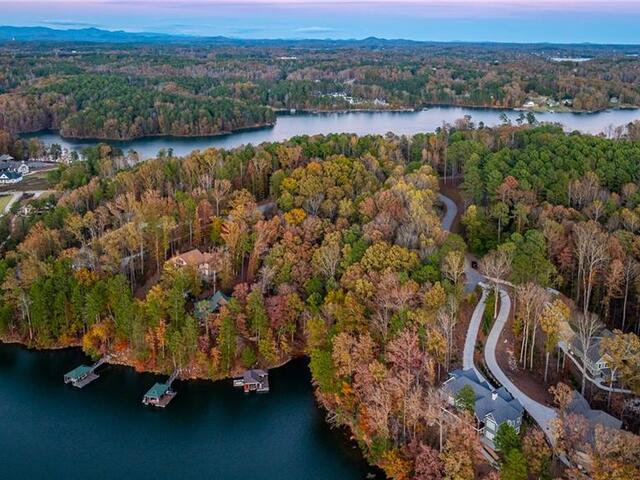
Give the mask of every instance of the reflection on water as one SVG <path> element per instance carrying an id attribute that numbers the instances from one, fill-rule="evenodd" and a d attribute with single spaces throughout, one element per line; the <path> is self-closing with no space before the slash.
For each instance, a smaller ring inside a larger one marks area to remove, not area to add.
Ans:
<path id="1" fill-rule="evenodd" d="M 324 413 L 315 404 L 306 361 L 298 360 L 271 372 L 272 392 L 266 395 L 246 395 L 231 386 L 231 381 L 177 381 L 175 385 L 178 395 L 166 410 L 145 408 L 140 402 L 144 393 L 160 377 L 150 374 L 140 374 L 127 367 L 107 366 L 95 382 L 81 390 L 63 384 L 62 377 L 65 372 L 87 360 L 78 349 L 39 352 L 29 351 L 15 345 L 0 345 L 0 478 L 131 479 L 185 478 L 290 480 L 301 479 L 361 479 L 374 470 L 366 465 L 355 445 L 347 440 L 342 432 L 331 430 L 324 421 Z"/>
<path id="2" fill-rule="evenodd" d="M 130 149 L 136 150 L 142 159 L 154 157 L 161 148 L 172 148 L 176 155 L 183 156 L 197 149 L 202 150 L 211 147 L 230 148 L 249 143 L 255 144 L 285 140 L 294 136 L 335 133 L 354 133 L 359 135 L 395 133 L 408 135 L 423 132 L 433 131 L 445 122 L 452 123 L 468 114 L 476 124 L 482 122 L 489 127 L 502 123 L 501 115 L 505 114 L 514 121 L 522 113 L 512 110 L 448 107 L 435 107 L 415 112 L 367 112 L 283 115 L 278 117 L 275 127 L 240 132 L 223 136 L 190 138 L 155 137 L 122 142 L 107 142 L 118 146 L 126 151 Z M 579 130 L 583 132 L 597 134 L 612 126 L 625 125 L 640 118 L 640 110 L 609 110 L 595 113 L 547 112 L 535 114 L 539 121 L 560 123 L 568 130 Z M 67 148 L 77 150 L 96 143 L 96 141 L 76 141 L 63 139 L 54 132 L 39 132 L 24 137 L 39 137 L 45 144 L 58 143 Z"/>

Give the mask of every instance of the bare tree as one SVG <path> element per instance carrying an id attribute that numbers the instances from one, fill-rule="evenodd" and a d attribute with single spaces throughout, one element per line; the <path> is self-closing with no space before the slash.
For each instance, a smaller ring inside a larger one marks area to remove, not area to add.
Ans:
<path id="1" fill-rule="evenodd" d="M 623 274 L 624 294 L 622 318 L 621 330 L 624 331 L 626 323 L 626 319 L 628 296 L 630 287 L 636 280 L 640 274 L 640 266 L 636 260 L 630 255 L 628 255 L 625 260 L 623 266 Z"/>
<path id="2" fill-rule="evenodd" d="M 461 278 L 464 273 L 464 254 L 459 251 L 449 251 L 443 260 L 442 267 L 442 272 L 445 277 L 452 281 L 453 285 L 457 287 Z"/>
<path id="3" fill-rule="evenodd" d="M 512 257 L 511 253 L 503 250 L 495 250 L 488 253 L 480 262 L 480 270 L 493 285 L 494 291 L 494 318 L 497 316 L 498 310 L 499 288 L 501 282 L 502 284 L 509 274 L 511 270 Z"/>
<path id="4" fill-rule="evenodd" d="M 523 323 L 523 327 L 520 356 L 520 361 L 525 368 L 529 357 L 530 368 L 533 368 L 533 360 L 537 330 L 540 323 L 540 319 L 546 304 L 550 301 L 550 296 L 546 289 L 534 283 L 529 282 L 516 287 L 517 313 L 519 318 Z"/>
<path id="5" fill-rule="evenodd" d="M 457 323 L 458 315 L 458 300 L 454 295 L 450 294 L 447 298 L 445 305 L 440 309 L 437 315 L 437 321 L 441 332 L 446 342 L 445 362 L 447 370 L 449 369 L 451 358 L 451 353 L 453 344 L 454 330 Z"/>
<path id="6" fill-rule="evenodd" d="M 216 208 L 216 216 L 219 216 L 220 212 L 220 206 L 221 202 L 225 200 L 231 190 L 231 181 L 224 179 L 223 180 L 215 179 L 211 190 L 211 194 L 215 202 Z"/>
<path id="7" fill-rule="evenodd" d="M 590 221 L 575 225 L 574 230 L 574 244 L 576 256 L 578 260 L 578 282 L 582 290 L 582 301 L 583 313 L 586 318 L 589 309 L 590 301 L 594 285 L 597 279 L 597 275 L 606 264 L 609 258 L 608 243 L 608 235 L 604 233 L 596 222 Z"/>
<path id="8" fill-rule="evenodd" d="M 600 328 L 600 323 L 597 315 L 589 312 L 584 313 L 577 313 L 575 319 L 577 330 L 576 334 L 582 350 L 582 367 L 583 373 L 582 377 L 581 394 L 584 396 L 586 384 L 587 366 L 588 353 L 593 344 L 593 341 Z"/>

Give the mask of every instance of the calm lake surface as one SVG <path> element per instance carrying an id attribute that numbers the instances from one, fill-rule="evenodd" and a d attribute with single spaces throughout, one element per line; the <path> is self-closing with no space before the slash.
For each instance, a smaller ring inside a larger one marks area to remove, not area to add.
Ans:
<path id="1" fill-rule="evenodd" d="M 284 367 L 271 371 L 271 393 L 264 395 L 245 395 L 228 381 L 179 381 L 174 384 L 178 394 L 166 410 L 155 410 L 141 405 L 142 394 L 160 377 L 150 374 L 140 374 L 127 367 L 106 366 L 98 380 L 81 390 L 63 384 L 64 373 L 87 360 L 78 349 L 36 353 L 14 345 L 0 345 L 0 478 L 5 479 L 177 479 L 336 480 L 363 479 L 374 470 L 366 465 L 354 444 L 347 442 L 343 433 L 329 428 L 314 401 L 309 373 L 305 360 L 296 360 Z"/>
<path id="2" fill-rule="evenodd" d="M 136 150 L 142 159 L 154 157 L 161 148 L 172 148 L 176 155 L 183 156 L 196 149 L 202 150 L 210 147 L 233 148 L 243 144 L 281 141 L 297 135 L 326 134 L 330 133 L 383 134 L 390 132 L 409 135 L 434 130 L 445 122 L 452 123 L 457 119 L 470 115 L 475 123 L 483 122 L 488 126 L 494 126 L 501 123 L 501 116 L 504 112 L 514 121 L 520 115 L 519 111 L 475 108 L 435 107 L 429 109 L 413 112 L 363 112 L 316 114 L 279 115 L 275 127 L 245 131 L 222 136 L 191 138 L 159 137 L 141 139 L 123 142 L 107 142 L 118 146 L 126 151 L 130 149 Z M 536 114 L 536 118 L 542 122 L 559 122 L 568 130 L 579 130 L 583 132 L 597 134 L 612 126 L 624 125 L 640 118 L 640 110 L 608 110 L 595 113 L 548 112 Z M 38 132 L 24 137 L 38 137 L 46 144 L 57 143 L 71 150 L 79 150 L 87 146 L 99 143 L 95 141 L 78 141 L 63 139 L 55 132 Z"/>

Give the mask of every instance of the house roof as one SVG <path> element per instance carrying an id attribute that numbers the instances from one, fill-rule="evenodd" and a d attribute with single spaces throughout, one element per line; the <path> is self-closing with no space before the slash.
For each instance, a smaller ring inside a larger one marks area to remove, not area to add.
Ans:
<path id="1" fill-rule="evenodd" d="M 166 393 L 169 389 L 168 385 L 164 383 L 156 383 L 149 389 L 145 395 L 146 398 L 159 399 Z"/>
<path id="2" fill-rule="evenodd" d="M 18 172 L 11 171 L 5 170 L 0 170 L 0 178 L 13 179 L 15 179 L 22 178 L 22 174 Z"/>
<path id="3" fill-rule="evenodd" d="M 195 308 L 194 313 L 197 318 L 201 320 L 205 318 L 209 314 L 217 310 L 222 305 L 226 303 L 230 300 L 230 297 L 226 296 L 222 291 L 218 290 L 210 297 L 197 303 Z"/>
<path id="4" fill-rule="evenodd" d="M 12 161 L 14 158 L 11 156 L 7 154 L 2 154 L 4 155 L 0 155 L 0 161 Z"/>
<path id="5" fill-rule="evenodd" d="M 488 416 L 492 416 L 497 423 L 500 424 L 508 420 L 514 421 L 521 417 L 524 409 L 518 400 L 514 398 L 504 387 L 495 390 L 485 381 L 480 379 L 473 368 L 465 370 L 456 370 L 450 373 L 450 377 L 445 383 L 443 388 L 455 397 L 465 386 L 470 386 L 476 395 L 474 410 L 478 419 L 482 420 Z"/>
<path id="6" fill-rule="evenodd" d="M 193 266 L 199 266 L 209 260 L 199 249 L 194 249 L 175 256 L 173 259 L 174 261 L 181 260 L 188 265 Z"/>
<path id="7" fill-rule="evenodd" d="M 597 423 L 607 428 L 616 429 L 621 429 L 622 422 L 618 419 L 601 410 L 596 410 L 592 409 L 586 399 L 578 392 L 574 390 L 574 396 L 572 401 L 568 407 L 568 411 L 572 413 L 581 415 L 585 417 L 594 428 Z"/>
<path id="8" fill-rule="evenodd" d="M 89 373 L 91 370 L 91 366 L 81 365 L 68 372 L 64 375 L 65 378 L 69 378 L 74 380 L 82 377 Z"/>
<path id="9" fill-rule="evenodd" d="M 600 347 L 602 339 L 611 337 L 613 335 L 611 331 L 605 328 L 600 331 L 598 335 L 593 337 L 589 348 L 587 352 L 587 357 L 590 362 L 595 364 L 597 362 L 603 357 L 600 352 Z M 584 349 L 581 341 L 578 335 L 574 334 L 571 340 L 571 344 L 574 350 L 581 356 Z"/>
<path id="10" fill-rule="evenodd" d="M 230 300 L 230 297 L 226 296 L 222 291 L 219 290 L 214 293 L 214 295 L 209 298 L 209 301 L 214 311 L 216 310 L 222 305 L 226 303 Z"/>

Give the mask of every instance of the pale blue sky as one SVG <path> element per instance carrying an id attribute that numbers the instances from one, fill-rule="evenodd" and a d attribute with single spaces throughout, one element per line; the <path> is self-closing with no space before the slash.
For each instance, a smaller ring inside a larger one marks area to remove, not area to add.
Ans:
<path id="1" fill-rule="evenodd" d="M 345 0 L 84 0 L 0 0 L 0 24 L 62 28 L 96 27 L 100 28 L 202 35 L 220 35 L 244 38 L 359 38 L 370 36 L 441 41 L 559 42 L 628 43 L 640 44 L 640 0 L 414 0 Z"/>

